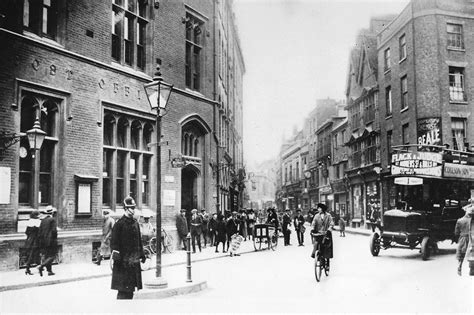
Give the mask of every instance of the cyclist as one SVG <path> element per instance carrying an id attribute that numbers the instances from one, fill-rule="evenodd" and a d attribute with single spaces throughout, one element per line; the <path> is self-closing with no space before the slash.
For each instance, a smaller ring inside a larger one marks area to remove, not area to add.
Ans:
<path id="1" fill-rule="evenodd" d="M 319 234 L 315 238 L 314 244 L 311 256 L 311 258 L 315 258 L 315 253 L 318 247 L 318 243 L 321 242 L 326 233 L 332 229 L 334 225 L 333 220 L 331 216 L 327 211 L 327 206 L 319 202 L 317 205 L 318 213 L 314 217 L 311 224 L 312 230 L 312 234 Z M 331 241 L 331 253 L 332 251 L 332 239 Z"/>

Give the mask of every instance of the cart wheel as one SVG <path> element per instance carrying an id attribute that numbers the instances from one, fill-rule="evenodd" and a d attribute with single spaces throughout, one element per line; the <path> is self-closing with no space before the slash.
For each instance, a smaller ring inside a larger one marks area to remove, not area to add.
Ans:
<path id="1" fill-rule="evenodd" d="M 325 268 L 322 265 L 322 260 L 320 257 L 320 252 L 318 249 L 315 254 L 314 265 L 314 269 L 316 281 L 319 282 L 321 278 L 322 270 L 322 268 Z"/>
<path id="2" fill-rule="evenodd" d="M 262 241 L 263 242 L 261 237 L 255 237 L 255 233 L 254 231 L 253 238 L 253 243 L 255 251 L 261 250 L 262 245 Z"/>
<path id="3" fill-rule="evenodd" d="M 326 258 L 325 263 L 324 269 L 326 277 L 327 276 L 329 276 L 330 264 L 330 259 L 328 258 Z"/>
<path id="4" fill-rule="evenodd" d="M 424 236 L 421 243 L 421 250 L 422 260 L 426 260 L 430 257 L 431 251 L 431 241 L 429 237 L 430 236 Z"/>
<path id="5" fill-rule="evenodd" d="M 278 236 L 277 232 L 276 232 L 271 235 L 270 249 L 275 250 L 278 244 Z"/>
<path id="6" fill-rule="evenodd" d="M 146 258 L 146 259 L 144 263 L 140 262 L 141 270 L 144 271 L 148 270 L 150 268 L 151 262 L 151 255 L 152 255 L 149 249 L 145 247 L 143 251 Z"/>
<path id="7" fill-rule="evenodd" d="M 378 255 L 380 251 L 380 241 L 379 234 L 375 232 L 375 233 L 372 234 L 370 238 L 370 242 L 369 247 L 370 245 L 370 251 L 373 257 L 374 256 L 378 256 Z"/>

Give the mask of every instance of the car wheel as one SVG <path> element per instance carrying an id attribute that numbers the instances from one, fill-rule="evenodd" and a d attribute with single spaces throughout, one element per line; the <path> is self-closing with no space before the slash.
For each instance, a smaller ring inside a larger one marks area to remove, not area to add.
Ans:
<path id="1" fill-rule="evenodd" d="M 378 256 L 378 255 L 380 251 L 380 241 L 379 234 L 375 232 L 375 233 L 372 234 L 370 238 L 370 251 L 373 257 L 374 256 Z"/>
<path id="2" fill-rule="evenodd" d="M 429 237 L 428 236 L 424 236 L 421 243 L 421 250 L 422 260 L 426 260 L 430 257 L 431 251 L 431 241 Z"/>

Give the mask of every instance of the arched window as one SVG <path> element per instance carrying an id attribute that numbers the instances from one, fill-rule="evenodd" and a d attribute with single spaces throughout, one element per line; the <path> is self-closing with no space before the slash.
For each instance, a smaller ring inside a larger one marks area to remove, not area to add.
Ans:
<path id="1" fill-rule="evenodd" d="M 125 148 L 127 144 L 126 142 L 127 140 L 127 134 L 128 124 L 128 120 L 124 118 L 120 118 L 118 122 L 117 129 L 117 146 Z"/>
<path id="2" fill-rule="evenodd" d="M 183 139 L 182 138 L 182 143 L 184 143 L 184 151 L 183 149 L 182 154 L 187 155 L 188 145 L 188 135 L 189 134 L 185 133 Z"/>
<path id="3" fill-rule="evenodd" d="M 198 152 L 199 154 L 198 149 L 199 141 L 200 140 L 196 139 L 194 141 L 194 152 L 193 156 L 198 157 Z"/>
<path id="4" fill-rule="evenodd" d="M 152 147 L 151 144 L 152 140 L 153 128 L 152 124 L 146 123 L 143 129 L 143 142 L 142 149 L 146 151 L 150 151 Z"/>
<path id="5" fill-rule="evenodd" d="M 52 204 L 52 192 L 55 184 L 53 174 L 56 167 L 55 151 L 58 143 L 57 126 L 56 128 L 60 99 L 35 93 L 26 92 L 22 97 L 21 108 L 20 131 L 23 133 L 32 128 L 35 120 L 38 119 L 42 130 L 46 132 L 46 137 L 40 150 L 36 154 L 36 160 L 34 164 L 27 137 L 21 137 L 20 144 L 21 150 L 27 153 L 19 155 L 19 186 L 18 203 L 24 206 L 27 205 L 37 209 L 39 205 L 45 205 Z"/>
<path id="6" fill-rule="evenodd" d="M 141 127 L 141 123 L 137 120 L 136 120 L 132 122 L 131 129 L 131 139 L 130 137 L 131 144 L 131 148 L 134 149 L 139 150 L 140 148 L 140 139 Z"/>
<path id="7" fill-rule="evenodd" d="M 188 153 L 187 151 L 186 155 L 192 156 L 194 143 L 194 135 L 191 134 L 189 138 L 189 144 Z"/>
<path id="8" fill-rule="evenodd" d="M 114 145 L 113 140 L 114 139 L 113 135 L 114 129 L 115 119 L 112 115 L 108 115 L 104 117 L 103 142 L 104 145 L 108 145 L 110 146 Z"/>

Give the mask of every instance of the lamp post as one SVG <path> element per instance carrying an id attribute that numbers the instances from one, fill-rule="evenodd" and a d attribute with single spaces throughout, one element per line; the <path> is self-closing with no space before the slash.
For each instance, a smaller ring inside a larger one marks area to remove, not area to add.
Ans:
<path id="1" fill-rule="evenodd" d="M 161 60 L 157 58 L 157 66 L 155 74 L 153 78 L 153 82 L 149 83 L 144 86 L 151 109 L 156 112 L 156 128 L 157 132 L 156 159 L 157 186 L 156 199 L 156 205 L 157 209 L 156 214 L 156 227 L 158 243 L 158 247 L 156 255 L 156 278 L 151 282 L 145 284 L 148 286 L 154 288 L 164 288 L 168 285 L 166 281 L 162 276 L 161 255 L 162 251 L 161 236 L 161 186 L 161 149 L 160 145 L 161 137 L 161 124 L 163 115 L 166 113 L 166 107 L 173 88 L 173 86 L 164 82 L 160 72 L 161 64 Z"/>
<path id="2" fill-rule="evenodd" d="M 39 119 L 37 116 L 32 129 L 25 131 L 28 139 L 30 149 L 32 153 L 32 157 L 33 169 L 39 169 L 40 165 L 39 164 L 39 160 L 36 158 L 38 153 L 41 148 L 47 133 L 42 130 L 40 124 Z M 33 181 L 34 189 L 32 189 L 32 193 L 31 197 L 32 199 L 32 204 L 36 210 L 39 204 L 39 189 L 37 189 L 39 186 L 39 176 L 34 176 Z"/>

